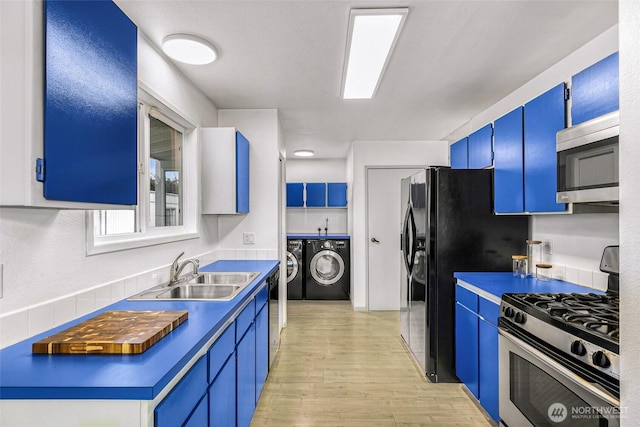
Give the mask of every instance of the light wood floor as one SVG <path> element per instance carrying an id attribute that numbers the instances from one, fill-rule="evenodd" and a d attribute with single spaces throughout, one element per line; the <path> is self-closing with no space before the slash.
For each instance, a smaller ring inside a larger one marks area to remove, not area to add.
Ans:
<path id="1" fill-rule="evenodd" d="M 281 335 L 281 346 L 262 394 L 252 422 L 252 426 L 376 426 L 487 426 L 491 425 L 458 384 L 431 384 L 419 373 L 399 337 L 399 312 L 353 312 L 349 301 L 288 301 L 288 326 Z"/>

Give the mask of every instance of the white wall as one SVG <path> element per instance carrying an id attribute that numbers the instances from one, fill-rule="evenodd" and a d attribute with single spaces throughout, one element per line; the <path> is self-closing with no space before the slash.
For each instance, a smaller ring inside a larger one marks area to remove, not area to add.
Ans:
<path id="1" fill-rule="evenodd" d="M 640 129 L 640 79 L 638 75 L 640 68 L 640 3 L 636 1 L 619 1 L 620 41 L 620 204 L 621 284 L 621 308 L 620 312 L 621 326 L 621 405 L 628 413 L 622 421 L 622 426 L 635 426 L 640 416 L 640 374 L 640 333 L 638 333 L 640 322 L 640 250 L 640 170 L 638 166 L 640 157 L 640 145 L 638 141 Z"/>
<path id="2" fill-rule="evenodd" d="M 287 208 L 287 233 L 316 233 L 319 226 L 324 232 L 325 222 L 328 217 L 328 233 L 346 234 L 348 230 L 348 208 Z M 346 159 L 287 159 L 287 182 L 346 182 Z"/>
<path id="3" fill-rule="evenodd" d="M 199 238 L 149 247 L 90 256 L 86 256 L 85 211 L 44 209 L 2 208 L 0 212 L 0 234 L 2 245 L 1 262 L 4 270 L 3 297 L 0 301 L 0 348 L 94 310 L 163 279 L 173 258 L 183 250 L 188 257 L 205 255 L 205 262 L 214 260 L 218 242 L 217 231 L 217 217 L 203 218 L 200 225 Z M 139 79 L 141 83 L 162 97 L 167 103 L 198 126 L 217 126 L 217 110 L 215 105 L 199 91 L 149 43 L 143 34 L 139 33 Z M 0 30 L 2 39 L 19 37 L 20 29 L 4 24 Z M 3 23 L 10 21 L 3 16 Z"/>
<path id="4" fill-rule="evenodd" d="M 351 290 L 351 298 L 354 309 L 359 310 L 367 309 L 367 266 L 366 253 L 368 246 L 368 242 L 366 218 L 366 168 L 376 166 L 392 167 L 396 166 L 417 167 L 433 165 L 449 165 L 448 143 L 444 141 L 357 141 L 352 144 L 347 159 L 347 175 L 349 188 L 348 192 L 349 216 L 349 233 L 351 237 L 352 271 Z"/>
<path id="5" fill-rule="evenodd" d="M 554 214 L 550 215 L 532 215 L 531 234 L 534 239 L 553 241 L 553 254 L 544 256 L 546 261 L 554 265 L 554 277 L 589 286 L 600 288 L 606 287 L 606 276 L 599 271 L 599 264 L 604 246 L 619 244 L 619 214 L 581 214 L 577 215 Z M 472 118 L 464 125 L 446 137 L 447 141 L 454 142 L 520 106 L 563 81 L 569 81 L 571 76 L 618 50 L 618 26 L 616 25 L 567 57 L 542 73 L 486 110 Z"/>
<path id="6" fill-rule="evenodd" d="M 281 141 L 278 111 L 273 109 L 257 110 L 227 110 L 219 109 L 218 114 L 218 124 L 222 127 L 236 127 L 250 142 L 250 213 L 245 215 L 218 215 L 218 233 L 224 257 L 228 259 L 253 258 L 254 251 L 259 250 L 271 251 L 265 255 L 272 259 L 276 259 L 278 255 L 278 194 L 280 187 L 278 178 L 279 152 Z M 255 232 L 255 245 L 243 245 L 243 232 Z"/>

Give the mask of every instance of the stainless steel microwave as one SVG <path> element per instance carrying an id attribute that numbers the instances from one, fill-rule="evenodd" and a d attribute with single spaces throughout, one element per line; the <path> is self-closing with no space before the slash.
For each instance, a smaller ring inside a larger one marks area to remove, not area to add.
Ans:
<path id="1" fill-rule="evenodd" d="M 557 158 L 557 195 L 556 199 L 558 203 L 587 203 L 616 205 L 619 200 L 619 112 L 616 111 L 558 132 L 556 136 Z"/>

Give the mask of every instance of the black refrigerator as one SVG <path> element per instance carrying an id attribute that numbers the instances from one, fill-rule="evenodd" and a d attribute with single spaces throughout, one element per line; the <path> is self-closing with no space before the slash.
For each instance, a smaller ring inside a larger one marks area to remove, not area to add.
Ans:
<path id="1" fill-rule="evenodd" d="M 522 215 L 493 215 L 493 169 L 473 170 L 451 169 L 447 167 L 431 167 L 403 180 L 401 186 L 402 208 L 402 229 L 401 240 L 403 265 L 401 289 L 400 330 L 402 338 L 431 382 L 458 382 L 455 372 L 455 285 L 454 272 L 475 271 L 512 271 L 511 255 L 523 253 L 529 233 L 529 217 Z"/>

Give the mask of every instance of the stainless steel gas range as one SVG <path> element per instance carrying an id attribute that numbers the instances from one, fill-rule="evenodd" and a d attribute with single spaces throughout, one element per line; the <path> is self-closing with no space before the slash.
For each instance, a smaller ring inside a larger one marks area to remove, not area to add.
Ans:
<path id="1" fill-rule="evenodd" d="M 503 294 L 499 324 L 499 354 L 500 416 L 502 424 L 508 426 L 618 426 L 620 422 L 619 304 L 618 285 L 618 247 L 606 247 L 601 264 L 601 270 L 609 273 L 609 284 L 607 293 L 566 294 L 562 293 L 540 294 Z"/>

